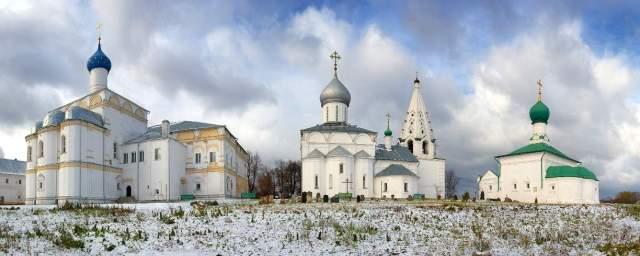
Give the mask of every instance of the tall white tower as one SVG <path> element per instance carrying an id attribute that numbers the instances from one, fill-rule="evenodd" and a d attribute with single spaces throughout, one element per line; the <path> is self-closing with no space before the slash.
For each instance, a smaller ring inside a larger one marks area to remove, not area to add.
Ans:
<path id="1" fill-rule="evenodd" d="M 432 159 L 436 157 L 435 148 L 435 139 L 433 136 L 433 131 L 431 127 L 431 123 L 428 115 L 421 92 L 421 85 L 419 80 L 417 77 L 414 81 L 412 94 L 406 114 L 399 139 L 402 145 L 408 147 L 413 154 L 420 159 Z"/>

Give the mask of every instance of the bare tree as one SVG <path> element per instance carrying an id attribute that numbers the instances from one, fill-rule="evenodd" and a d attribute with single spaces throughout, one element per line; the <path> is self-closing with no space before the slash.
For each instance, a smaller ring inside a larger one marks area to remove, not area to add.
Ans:
<path id="1" fill-rule="evenodd" d="M 260 173 L 259 178 L 257 178 L 256 189 L 258 194 L 262 196 L 267 195 L 273 195 L 275 191 L 274 188 L 274 181 L 272 172 L 271 172 L 267 170 L 265 171 Z"/>
<path id="2" fill-rule="evenodd" d="M 247 162 L 247 176 L 248 186 L 249 192 L 255 192 L 256 188 L 256 180 L 258 175 L 258 171 L 262 168 L 262 161 L 260 156 L 257 152 L 252 154 L 250 151 L 248 154 L 249 157 Z"/>
<path id="3" fill-rule="evenodd" d="M 446 198 L 450 198 L 454 195 L 455 195 L 456 186 L 457 186 L 459 182 L 459 177 L 455 176 L 455 171 L 450 169 L 445 171 L 445 194 Z"/>

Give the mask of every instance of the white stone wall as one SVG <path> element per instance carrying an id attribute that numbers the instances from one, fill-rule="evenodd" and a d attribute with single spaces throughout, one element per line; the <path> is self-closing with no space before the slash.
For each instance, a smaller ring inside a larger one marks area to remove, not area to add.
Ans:
<path id="1" fill-rule="evenodd" d="M 338 193 L 346 192 L 349 185 L 348 192 L 354 195 L 362 194 L 366 196 L 372 196 L 372 190 L 371 185 L 367 185 L 367 189 L 362 189 L 362 177 L 366 172 L 367 177 L 364 181 L 371 184 L 373 181 L 373 156 L 375 156 L 375 135 L 366 134 L 335 132 L 328 133 L 312 132 L 302 134 L 301 139 L 302 179 L 302 190 L 320 194 L 332 196 Z M 338 146 L 342 147 L 349 152 L 351 156 L 346 157 L 306 158 L 308 154 L 316 149 L 325 155 Z M 366 159 L 357 159 L 352 156 L 361 151 L 366 153 L 372 158 Z M 339 173 L 339 165 L 343 163 L 343 173 Z M 315 180 L 316 174 L 318 177 L 318 188 L 315 187 Z M 348 178 L 351 183 L 344 183 Z"/>
<path id="2" fill-rule="evenodd" d="M 129 153 L 128 163 L 124 165 L 124 174 L 120 181 L 120 196 L 126 196 L 127 187 L 130 186 L 132 191 L 132 196 L 141 201 L 155 201 L 180 200 L 181 182 L 181 178 L 185 176 L 185 164 L 184 157 L 186 149 L 183 144 L 169 138 L 146 141 L 141 143 L 124 145 L 123 150 Z M 131 163 L 131 152 L 137 152 L 138 156 L 135 163 Z M 144 162 L 139 162 L 139 152 L 144 150 Z M 155 160 L 155 149 L 159 149 L 159 158 Z"/>
<path id="3" fill-rule="evenodd" d="M 545 197 L 543 197 L 542 202 L 547 203 L 574 204 L 595 204 L 599 203 L 598 181 L 571 177 L 559 177 L 557 178 L 551 178 L 546 180 L 545 183 L 548 188 L 545 192 Z"/>
<path id="4" fill-rule="evenodd" d="M 445 160 L 441 159 L 419 159 L 419 164 L 417 168 L 417 174 L 420 178 L 418 180 L 418 193 L 424 194 L 426 198 L 435 198 L 439 195 L 444 199 L 445 191 Z"/>
<path id="5" fill-rule="evenodd" d="M 6 173 L 0 171 L 0 204 L 23 204 L 25 201 L 25 190 L 26 178 L 24 174 Z"/>
<path id="6" fill-rule="evenodd" d="M 390 199 L 392 195 L 398 199 L 406 199 L 409 195 L 413 195 L 418 192 L 417 189 L 417 182 L 418 178 L 414 176 L 407 176 L 404 175 L 400 176 L 390 176 L 376 177 L 374 181 L 374 193 L 377 198 L 381 198 L 385 197 Z M 407 192 L 404 191 L 404 183 L 408 183 L 408 188 Z M 385 182 L 387 185 L 387 191 L 384 190 L 384 186 Z"/>
<path id="7" fill-rule="evenodd" d="M 488 171 L 479 178 L 479 189 L 477 197 L 479 200 L 481 197 L 481 195 L 484 191 L 484 200 L 501 198 L 498 189 L 498 177 L 493 171 Z"/>

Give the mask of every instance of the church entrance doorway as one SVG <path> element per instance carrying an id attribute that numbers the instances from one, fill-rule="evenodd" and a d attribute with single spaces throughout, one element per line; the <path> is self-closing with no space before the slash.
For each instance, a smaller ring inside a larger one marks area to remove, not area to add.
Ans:
<path id="1" fill-rule="evenodd" d="M 126 191 L 126 197 L 131 197 L 131 186 L 127 186 Z"/>
<path id="2" fill-rule="evenodd" d="M 480 196 L 480 200 L 484 200 L 485 198 L 484 191 L 481 191 Z"/>

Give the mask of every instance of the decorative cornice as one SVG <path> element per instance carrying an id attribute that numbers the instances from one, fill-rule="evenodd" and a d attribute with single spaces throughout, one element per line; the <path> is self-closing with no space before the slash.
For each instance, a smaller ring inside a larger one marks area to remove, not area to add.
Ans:
<path id="1" fill-rule="evenodd" d="M 36 172 L 43 171 L 59 171 L 63 168 L 79 168 L 87 170 L 92 170 L 103 171 L 122 174 L 124 169 L 111 166 L 97 164 L 95 163 L 75 161 L 69 161 L 67 162 L 55 163 L 36 167 L 31 169 L 26 170 L 25 174 L 32 174 Z"/>

